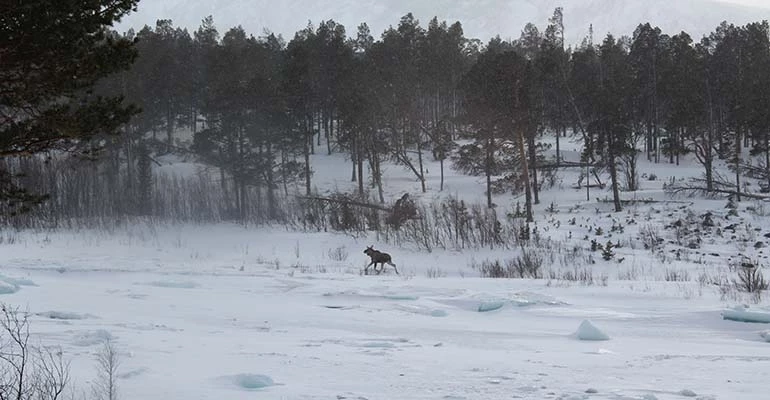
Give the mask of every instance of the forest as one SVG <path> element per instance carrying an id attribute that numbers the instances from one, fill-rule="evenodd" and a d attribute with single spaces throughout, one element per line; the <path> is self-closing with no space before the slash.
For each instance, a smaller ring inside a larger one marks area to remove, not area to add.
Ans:
<path id="1" fill-rule="evenodd" d="M 619 193 L 639 188 L 638 159 L 678 165 L 681 155 L 693 155 L 703 169 L 702 178 L 671 189 L 755 197 L 770 189 L 770 28 L 766 20 L 737 27 L 725 21 L 704 38 L 692 38 L 685 32 L 666 34 L 649 22 L 640 24 L 630 36 L 594 38 L 593 32 L 578 45 L 565 44 L 562 9 L 557 7 L 543 30 L 528 23 L 515 40 L 465 38 L 461 22 L 450 23 L 433 18 L 425 27 L 410 13 L 376 38 L 364 22 L 352 33 L 333 20 L 310 24 L 288 41 L 267 31 L 256 37 L 237 26 L 221 33 L 210 16 L 192 33 L 167 20 L 126 33 L 108 32 L 114 39 L 133 42 L 138 55 L 130 67 L 98 81 L 94 90 L 99 95 L 121 97 L 136 108 L 117 136 L 98 137 L 70 158 L 50 148 L 41 154 L 2 157 L 2 168 L 19 187 L 31 188 L 37 194 L 3 206 L 3 222 L 21 226 L 64 226 L 81 220 L 133 216 L 179 221 L 317 224 L 312 216 L 336 204 L 335 212 L 350 213 L 349 207 L 364 206 L 361 222 L 340 214 L 335 225 L 345 229 L 359 223 L 369 228 L 380 223 L 363 214 L 396 208 L 385 203 L 380 163 L 393 162 L 408 170 L 425 192 L 425 160 L 440 161 L 442 191 L 445 167 L 484 178 L 488 209 L 494 208 L 492 194 L 510 192 L 524 195 L 522 217 L 532 221 L 532 205 L 539 203 L 539 193 L 561 168 L 581 168 L 580 185 L 611 188 L 615 211 L 623 209 Z M 311 154 L 344 153 L 351 166 L 347 173 L 357 189 L 353 193 L 319 194 L 314 186 Z M 205 174 L 169 175 L 152 173 L 162 157 L 209 166 Z M 584 145 L 579 162 L 563 160 L 559 144 L 576 139 Z M 734 177 L 721 176 L 714 167 L 719 160 L 728 164 Z M 750 191 L 743 181 L 749 178 L 761 181 L 759 192 Z"/>

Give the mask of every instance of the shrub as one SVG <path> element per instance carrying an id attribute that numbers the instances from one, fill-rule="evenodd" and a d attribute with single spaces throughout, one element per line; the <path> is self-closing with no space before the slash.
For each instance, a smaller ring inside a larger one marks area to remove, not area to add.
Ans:
<path id="1" fill-rule="evenodd" d="M 669 282 L 686 281 L 690 281 L 690 274 L 685 270 L 679 270 L 671 269 L 667 268 L 665 274 L 664 279 Z"/>
<path id="2" fill-rule="evenodd" d="M 0 315 L 0 368 L 3 372 L 0 376 L 0 399 L 56 399 L 62 397 L 65 388 L 69 382 L 69 363 L 63 360 L 61 349 L 41 346 L 35 346 L 30 343 L 29 313 L 23 312 L 4 304 L 0 304 L 2 308 Z"/>
<path id="3" fill-rule="evenodd" d="M 344 246 L 340 246 L 333 249 L 328 249 L 327 254 L 328 258 L 334 261 L 342 262 L 347 260 L 349 254 L 347 250 Z"/>
<path id="4" fill-rule="evenodd" d="M 429 267 L 426 271 L 426 277 L 431 278 L 439 278 L 446 277 L 447 275 L 443 270 L 437 267 Z"/>
<path id="5" fill-rule="evenodd" d="M 661 237 L 659 228 L 656 225 L 648 224 L 641 227 L 639 231 L 640 239 L 643 244 L 645 249 L 648 249 L 654 252 L 660 245 L 664 243 L 664 239 Z"/>
<path id="6" fill-rule="evenodd" d="M 485 259 L 478 268 L 482 278 L 509 278 L 511 277 L 508 271 L 502 264 L 499 260 L 490 261 Z M 474 265 L 474 270 L 476 267 Z"/>
<path id="7" fill-rule="evenodd" d="M 604 247 L 602 251 L 602 258 L 606 261 L 608 261 L 614 258 L 615 254 L 613 250 L 615 246 L 611 241 L 608 241 Z"/>
<path id="8" fill-rule="evenodd" d="M 755 265 L 742 265 L 738 272 L 738 276 L 735 283 L 738 288 L 749 293 L 758 293 L 768 289 L 768 282 L 765 280 L 760 267 Z"/>
<path id="9" fill-rule="evenodd" d="M 532 249 L 522 248 L 521 254 L 514 259 L 508 261 L 506 264 L 507 269 L 511 277 L 540 279 L 543 277 L 541 271 L 544 260 L 542 254 Z"/>

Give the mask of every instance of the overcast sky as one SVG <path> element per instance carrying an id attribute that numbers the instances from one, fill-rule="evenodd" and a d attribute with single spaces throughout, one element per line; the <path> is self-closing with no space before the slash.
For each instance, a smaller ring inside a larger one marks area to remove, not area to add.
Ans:
<path id="1" fill-rule="evenodd" d="M 588 33 L 590 25 L 594 28 L 595 39 L 599 41 L 609 32 L 616 36 L 630 35 L 639 23 L 648 22 L 660 27 L 665 33 L 674 34 L 684 30 L 696 40 L 712 31 L 722 21 L 726 20 L 737 25 L 770 19 L 770 0 L 277 0 L 140 0 L 137 13 L 130 14 L 116 27 L 121 33 L 133 27 L 136 31 L 145 25 L 154 26 L 157 19 L 171 19 L 175 25 L 195 31 L 204 17 L 211 15 L 221 34 L 240 24 L 250 34 L 261 36 L 266 29 L 289 40 L 310 21 L 317 25 L 319 21 L 331 19 L 344 25 L 349 36 L 355 35 L 356 27 L 364 21 L 368 24 L 375 39 L 390 26 L 397 25 L 400 17 L 411 11 L 424 27 L 433 15 L 448 22 L 461 21 L 467 38 L 480 38 L 484 42 L 498 34 L 505 39 L 518 38 L 525 23 L 534 22 L 540 29 L 544 28 L 555 7 L 564 7 L 565 31 L 568 43 L 577 45 Z"/>
<path id="2" fill-rule="evenodd" d="M 770 0 L 723 0 L 721 1 L 732 3 L 745 5 L 752 6 L 762 7 L 770 9 Z"/>

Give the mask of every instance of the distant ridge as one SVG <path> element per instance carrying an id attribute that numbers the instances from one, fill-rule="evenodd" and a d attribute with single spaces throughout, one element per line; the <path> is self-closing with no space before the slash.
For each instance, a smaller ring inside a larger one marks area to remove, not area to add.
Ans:
<path id="1" fill-rule="evenodd" d="M 631 35 L 638 23 L 651 22 L 670 35 L 685 30 L 697 41 L 724 20 L 740 25 L 770 18 L 770 8 L 745 6 L 713 0 L 466 0 L 284 0 L 277 2 L 266 0 L 145 0 L 140 2 L 138 12 L 128 16 L 116 27 L 121 33 L 133 27 L 136 31 L 146 24 L 154 27 L 156 19 L 172 19 L 175 26 L 185 27 L 192 32 L 197 28 L 204 17 L 212 14 L 220 34 L 235 26 L 242 25 L 248 34 L 262 36 L 265 30 L 280 34 L 288 41 L 311 20 L 315 26 L 321 20 L 332 19 L 344 25 L 349 35 L 354 35 L 360 22 L 367 22 L 375 39 L 391 25 L 396 26 L 403 15 L 411 11 L 424 27 L 434 15 L 451 23 L 459 20 L 463 25 L 466 37 L 480 39 L 484 42 L 498 34 L 505 39 L 518 38 L 523 27 L 528 22 L 533 22 L 542 32 L 555 7 L 563 6 L 566 36 L 569 44 L 578 44 L 588 35 L 589 26 L 593 25 L 594 41 L 599 42 L 609 32 L 616 36 Z"/>

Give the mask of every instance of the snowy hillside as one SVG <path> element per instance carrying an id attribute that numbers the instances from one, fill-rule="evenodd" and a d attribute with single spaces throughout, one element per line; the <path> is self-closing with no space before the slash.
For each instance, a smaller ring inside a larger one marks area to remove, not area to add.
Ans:
<path id="1" fill-rule="evenodd" d="M 555 187 L 542 192 L 531 243 L 527 247 L 421 250 L 413 242 L 393 243 L 376 234 L 364 236 L 233 225 L 160 225 L 152 221 L 106 224 L 104 228 L 45 231 L 0 230 L 0 301 L 28 309 L 34 341 L 60 346 L 66 359 L 72 361 L 73 386 L 86 391 L 94 382 L 96 357 L 106 339 L 117 349 L 120 362 L 115 376 L 121 399 L 429 399 L 434 400 L 497 399 L 674 399 L 765 400 L 770 372 L 767 290 L 761 299 L 735 286 L 742 259 L 766 263 L 770 216 L 764 202 L 744 201 L 732 211 L 723 199 L 667 198 L 661 190 L 663 183 L 701 174 L 691 159 L 678 167 L 641 161 L 640 170 L 646 177 L 639 192 L 623 194 L 630 202 L 622 213 L 612 213 L 607 190 L 594 189 L 586 202 L 584 189 L 575 189 L 576 171 L 564 171 Z M 349 163 L 342 155 L 317 155 L 312 159 L 319 191 L 349 189 Z M 484 195 L 480 179 L 449 173 L 446 192 L 438 192 L 435 172 L 422 199 L 454 195 L 475 203 Z M 513 274 L 525 250 L 541 263 L 540 279 L 481 279 L 496 267 Z M 419 186 L 401 166 L 389 165 L 383 167 L 388 198 L 418 191 Z M 362 252 L 369 244 L 392 254 L 401 276 L 389 269 L 381 275 L 361 275 L 368 259 Z M 608 259 L 593 244 L 620 243 Z M 502 211 L 517 201 L 505 194 L 494 199 Z M 164 172 L 189 173 L 189 167 L 162 166 Z"/>
<path id="2" fill-rule="evenodd" d="M 391 25 L 396 26 L 401 16 L 411 11 L 425 26 L 434 15 L 443 20 L 462 22 L 467 37 L 480 39 L 485 42 L 497 34 L 504 38 L 517 38 L 526 23 L 531 22 L 543 29 L 556 6 L 563 6 L 566 33 L 569 43 L 578 44 L 587 34 L 592 23 L 598 41 L 608 32 L 617 35 L 631 35 L 637 24 L 649 21 L 671 35 L 686 30 L 695 40 L 711 31 L 723 20 L 739 24 L 770 18 L 770 2 L 765 6 L 748 6 L 713 0 L 486 0 L 429 0 L 419 1 L 397 0 L 320 0 L 316 1 L 290 0 L 275 2 L 264 0 L 142 0 L 137 13 L 128 16 L 118 27 L 120 31 L 154 24 L 157 19 L 172 19 L 176 25 L 195 30 L 206 15 L 213 15 L 216 24 L 222 32 L 239 24 L 254 35 L 261 35 L 264 29 L 279 33 L 289 40 L 310 21 L 316 24 L 321 20 L 332 19 L 343 24 L 351 35 L 361 22 L 366 22 L 376 37 Z"/>

